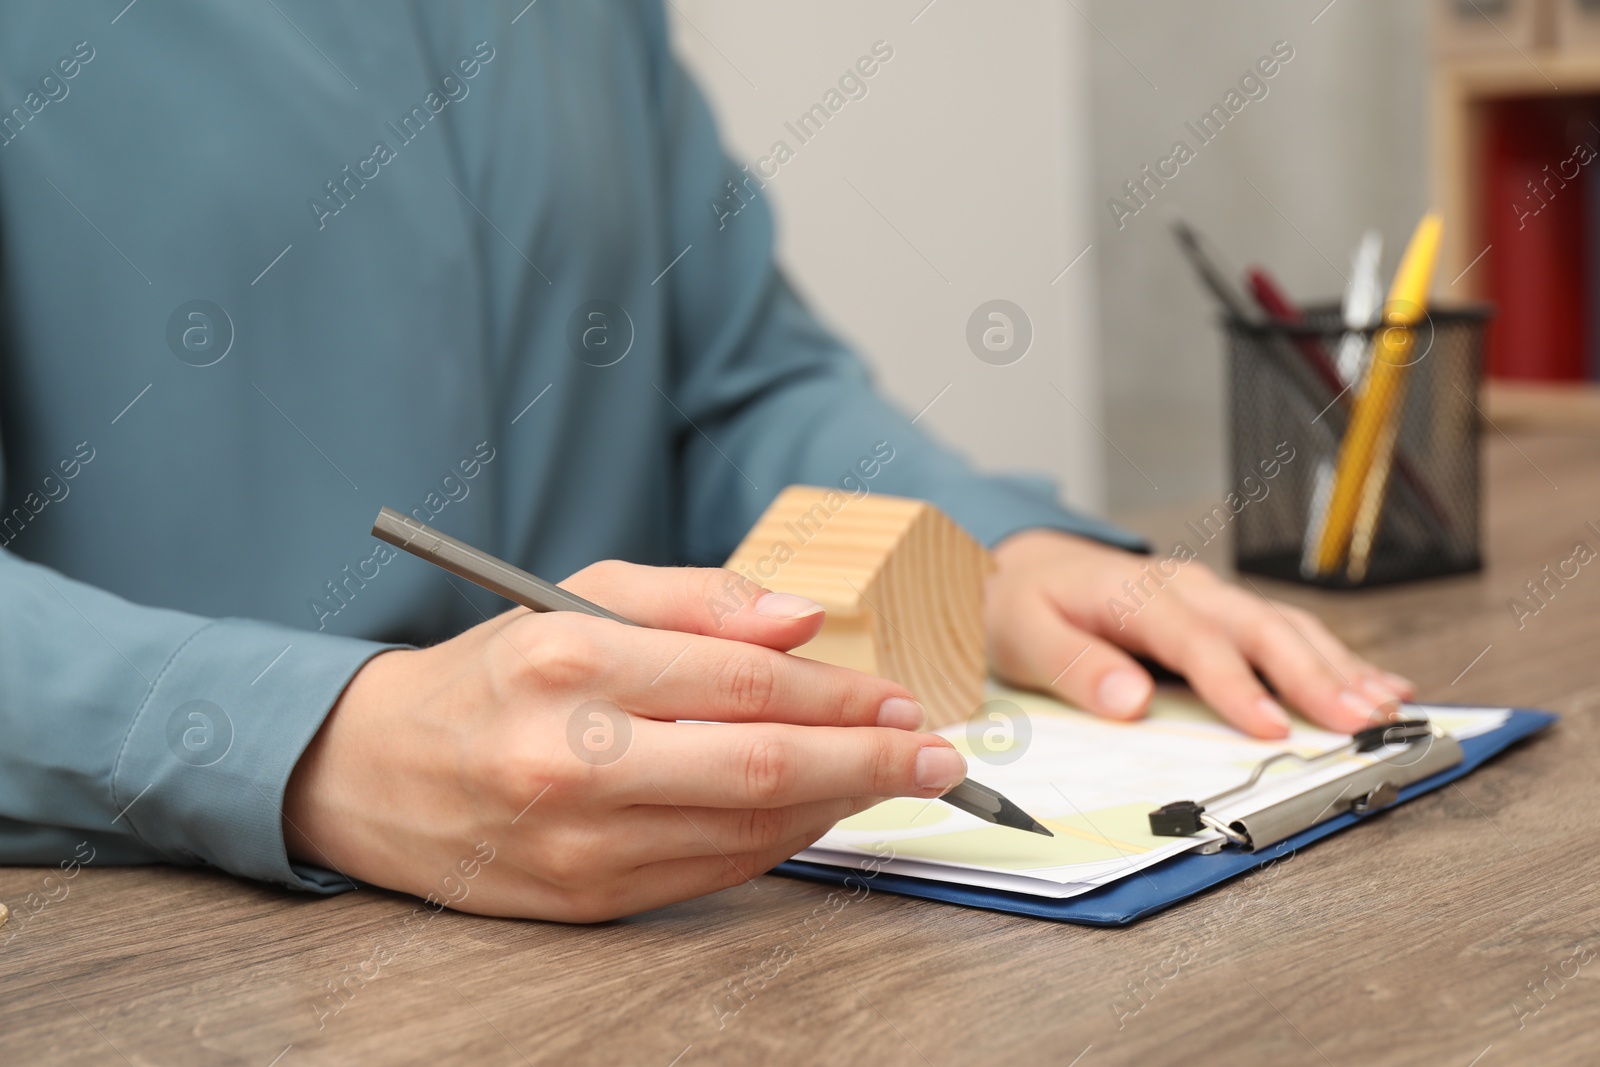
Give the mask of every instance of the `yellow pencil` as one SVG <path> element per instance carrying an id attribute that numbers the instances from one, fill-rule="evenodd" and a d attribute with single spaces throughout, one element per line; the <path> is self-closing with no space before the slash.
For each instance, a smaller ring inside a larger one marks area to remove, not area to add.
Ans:
<path id="1" fill-rule="evenodd" d="M 1389 420 L 1380 432 L 1371 469 L 1365 481 L 1354 524 L 1345 571 L 1347 579 L 1353 583 L 1361 583 L 1366 575 L 1371 552 L 1381 517 L 1401 419 L 1398 413 L 1403 410 L 1404 396 L 1396 400 L 1396 417 Z"/>
<path id="2" fill-rule="evenodd" d="M 1340 447 L 1333 490 L 1319 540 L 1316 562 L 1318 574 L 1327 575 L 1337 570 L 1346 553 L 1376 455 L 1391 422 L 1400 418 L 1406 371 L 1414 338 L 1412 327 L 1423 319 L 1443 225 L 1438 215 L 1429 212 L 1418 224 L 1399 266 L 1383 314 L 1384 327 L 1378 332 L 1371 363 Z"/>

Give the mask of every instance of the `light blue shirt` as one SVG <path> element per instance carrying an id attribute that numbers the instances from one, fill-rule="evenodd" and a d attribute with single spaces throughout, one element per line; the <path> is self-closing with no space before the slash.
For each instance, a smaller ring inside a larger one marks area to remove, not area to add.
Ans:
<path id="1" fill-rule="evenodd" d="M 1128 535 L 1063 510 L 1045 483 L 980 476 L 876 395 L 859 360 L 807 312 L 772 263 L 772 219 L 760 192 L 722 152 L 703 100 L 671 57 L 656 0 L 471 4 L 176 1 L 135 6 L 6 4 L 0 11 L 0 414 L 4 482 L 0 561 L 0 862 L 55 863 L 87 841 L 100 862 L 197 862 L 299 888 L 334 890 L 343 879 L 287 861 L 279 816 L 287 775 L 354 671 L 385 646 L 442 640 L 506 606 L 372 540 L 368 531 L 381 504 L 395 507 L 551 578 L 611 556 L 651 564 L 719 564 L 781 487 L 798 482 L 930 499 L 987 544 L 1024 527 L 1058 527 L 1133 546 Z M 730 181 L 745 206 L 729 214 Z"/>

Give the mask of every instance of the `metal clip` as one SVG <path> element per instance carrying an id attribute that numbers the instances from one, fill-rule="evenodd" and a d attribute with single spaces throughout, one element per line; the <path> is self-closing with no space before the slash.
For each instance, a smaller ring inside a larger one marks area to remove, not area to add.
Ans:
<path id="1" fill-rule="evenodd" d="M 1392 782 L 1385 780 L 1365 794 L 1352 802 L 1349 810 L 1353 813 L 1361 815 L 1392 805 L 1398 798 L 1398 789 Z"/>
<path id="2" fill-rule="evenodd" d="M 1459 743 L 1426 720 L 1408 720 L 1376 726 L 1360 732 L 1342 746 L 1307 758 L 1287 751 L 1263 759 L 1243 783 L 1199 802 L 1178 800 L 1150 813 L 1151 833 L 1157 836 L 1191 836 L 1209 827 L 1232 845 L 1248 852 L 1264 848 L 1339 814 L 1366 815 L 1397 803 L 1400 788 L 1460 762 L 1463 756 Z M 1226 822 L 1208 812 L 1208 808 L 1253 788 L 1271 766 L 1290 759 L 1308 767 L 1342 756 L 1366 754 L 1388 747 L 1397 750 L 1340 778 L 1311 788 L 1301 794 Z"/>

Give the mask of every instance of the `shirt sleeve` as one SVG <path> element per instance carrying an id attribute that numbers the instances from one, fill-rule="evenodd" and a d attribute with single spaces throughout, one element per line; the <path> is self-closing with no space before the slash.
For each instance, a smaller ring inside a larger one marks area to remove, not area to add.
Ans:
<path id="1" fill-rule="evenodd" d="M 937 505 L 986 546 L 1026 528 L 1055 528 L 1140 552 L 1149 550 L 1143 539 L 1106 522 L 1068 510 L 1059 503 L 1055 486 L 1045 478 L 985 475 L 919 428 L 877 393 L 862 362 L 806 308 L 773 262 L 773 221 L 758 173 L 734 164 L 722 150 L 706 101 L 670 52 L 660 0 L 642 0 L 652 31 L 661 143 L 663 212 L 670 254 L 686 251 L 662 281 L 670 285 L 675 366 L 670 398 L 683 418 L 681 445 L 687 488 L 683 538 L 686 557 L 695 563 L 721 563 L 780 490 L 793 483 L 835 486 L 859 496 L 861 489 L 928 500 Z"/>
<path id="2" fill-rule="evenodd" d="M 290 864 L 280 824 L 284 789 L 295 763 L 356 669 L 389 646 L 237 619 L 209 619 L 135 604 L 0 549 L 0 864 L 53 864 L 70 858 L 100 864 L 164 862 L 214 866 L 243 876 L 310 891 L 333 892 L 352 884 L 335 872 Z"/>

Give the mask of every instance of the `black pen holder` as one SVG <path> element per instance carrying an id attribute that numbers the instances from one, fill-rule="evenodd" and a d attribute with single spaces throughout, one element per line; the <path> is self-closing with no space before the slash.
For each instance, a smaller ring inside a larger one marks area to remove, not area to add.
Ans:
<path id="1" fill-rule="evenodd" d="M 1342 552 L 1337 566 L 1318 567 L 1319 552 L 1339 470 L 1341 445 L 1372 359 L 1383 327 L 1347 332 L 1336 308 L 1308 310 L 1299 323 L 1223 320 L 1229 350 L 1231 426 L 1229 492 L 1221 505 L 1200 521 L 1195 536 L 1207 539 L 1212 528 L 1231 526 L 1236 566 L 1239 572 L 1328 588 L 1360 588 L 1480 569 L 1480 487 L 1478 395 L 1486 327 L 1492 312 L 1486 305 L 1435 310 L 1414 328 L 1409 350 L 1394 365 L 1403 367 L 1391 463 L 1374 463 L 1365 522 L 1348 524 L 1356 550 Z"/>

